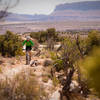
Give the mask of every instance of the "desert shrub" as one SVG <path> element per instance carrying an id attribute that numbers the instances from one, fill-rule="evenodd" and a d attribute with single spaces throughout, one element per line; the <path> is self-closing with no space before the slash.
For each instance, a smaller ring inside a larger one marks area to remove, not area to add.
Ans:
<path id="1" fill-rule="evenodd" d="M 45 31 L 34 32 L 30 33 L 30 36 L 35 39 L 37 39 L 39 43 L 46 43 L 47 44 L 47 48 L 51 50 L 55 49 L 54 48 L 54 44 L 58 41 L 59 41 L 58 34 L 55 29 L 56 28 L 50 28 Z"/>
<path id="2" fill-rule="evenodd" d="M 54 48 L 54 46 L 57 40 L 58 36 L 57 32 L 56 32 L 55 28 L 51 28 L 47 29 L 47 47 L 49 50 L 53 50 Z"/>
<path id="3" fill-rule="evenodd" d="M 47 37 L 48 39 L 53 37 L 54 38 L 56 39 L 57 34 L 55 28 L 50 28 L 48 29 L 47 30 Z"/>
<path id="4" fill-rule="evenodd" d="M 63 63 L 63 59 L 61 59 L 61 55 L 58 57 L 55 52 L 51 52 L 50 55 L 51 53 L 51 58 L 53 61 L 53 65 L 55 68 L 57 72 L 58 70 L 58 72 L 63 69 L 64 69 Z"/>
<path id="5" fill-rule="evenodd" d="M 47 39 L 47 31 L 41 31 L 40 39 L 39 42 L 42 43 L 46 41 Z"/>
<path id="6" fill-rule="evenodd" d="M 58 72 L 63 69 L 64 71 L 63 60 L 61 59 L 57 59 L 54 63 L 55 68 L 56 66 L 56 71 L 58 71 Z"/>
<path id="7" fill-rule="evenodd" d="M 58 86 L 59 82 L 59 81 L 55 76 L 52 78 L 53 84 L 54 86 Z"/>
<path id="8" fill-rule="evenodd" d="M 32 77 L 30 73 L 22 72 L 20 74 L 16 75 L 16 77 L 12 80 L 11 80 L 7 78 L 6 81 L 1 81 L 0 84 L 0 96 L 1 100 L 40 100 L 40 96 L 43 97 L 42 93 L 44 92 L 43 88 L 41 94 L 40 91 L 40 87 L 33 74 Z"/>
<path id="9" fill-rule="evenodd" d="M 52 61 L 50 60 L 45 60 L 44 63 L 45 68 L 47 66 L 48 66 L 52 65 Z"/>
<path id="10" fill-rule="evenodd" d="M 6 34 L 0 36 L 0 51 L 3 57 L 4 56 L 10 56 L 23 55 L 22 48 L 22 44 L 21 39 L 18 37 L 19 36 L 9 31 L 7 31 Z"/>
<path id="11" fill-rule="evenodd" d="M 64 74 L 66 78 L 67 79 L 63 81 L 65 81 L 63 84 L 62 93 L 67 93 L 69 92 L 71 87 L 70 86 L 73 79 L 73 76 L 76 71 L 77 68 L 78 73 L 79 71 L 78 65 L 77 63 L 79 59 L 83 57 L 83 50 L 84 50 L 82 45 L 80 45 L 80 41 L 78 37 L 76 39 L 71 37 L 72 36 L 70 36 L 66 37 L 63 41 L 62 39 L 61 48 L 58 52 L 55 53 L 57 54 L 52 54 L 56 57 L 53 57 L 54 64 L 54 68 L 56 68 L 56 71 L 60 71 L 63 70 L 64 72 Z M 84 96 L 87 96 L 87 87 L 86 89 L 82 89 L 85 87 L 85 84 L 84 87 L 80 84 L 82 83 L 81 81 L 80 74 L 79 72 L 77 76 L 77 77 L 80 83 L 79 82 L 80 86 L 81 90 L 82 90 Z M 67 94 L 63 94 L 66 96 L 67 98 Z M 86 95 L 84 95 L 85 92 Z"/>
<path id="12" fill-rule="evenodd" d="M 61 55 L 58 57 L 55 52 L 50 52 L 51 58 L 53 61 L 53 65 L 57 72 L 58 70 L 58 72 L 63 69 L 64 69 L 63 66 L 63 60 L 61 59 Z"/>
<path id="13" fill-rule="evenodd" d="M 99 46 L 100 46 L 100 32 L 95 30 L 93 30 L 88 33 L 88 37 L 86 41 L 86 54 L 87 54 L 91 51 L 92 51 L 93 48 Z"/>
<path id="14" fill-rule="evenodd" d="M 45 31 L 33 32 L 30 33 L 30 35 L 31 37 L 38 40 L 39 43 L 43 43 L 47 41 L 48 39 L 53 38 L 56 40 L 57 40 L 57 35 L 58 37 L 56 30 L 54 28 L 50 28 Z"/>
<path id="15" fill-rule="evenodd" d="M 40 39 L 41 32 L 33 32 L 29 34 L 31 35 L 30 36 L 35 39 L 39 41 Z"/>
<path id="16" fill-rule="evenodd" d="M 62 44 L 62 47 L 60 51 L 55 54 L 52 53 L 52 56 L 54 56 L 50 58 L 52 58 L 54 62 L 54 66 L 56 67 L 57 71 L 64 70 L 70 67 L 71 68 L 74 64 L 80 57 L 80 53 L 77 47 L 75 40 L 72 39 L 68 37 L 63 40 L 61 46 Z"/>
<path id="17" fill-rule="evenodd" d="M 80 62 L 80 67 L 82 74 L 83 78 L 87 79 L 89 82 L 89 86 L 93 88 L 97 91 L 99 96 L 100 96 L 100 78 L 99 80 L 100 72 L 100 59 L 99 61 L 100 57 L 100 48 L 94 48 L 92 52 L 86 57 L 85 58 L 85 59 Z"/>
<path id="18" fill-rule="evenodd" d="M 80 71 L 78 67 L 79 65 L 77 63 L 79 59 L 84 59 L 85 56 L 87 56 L 87 54 L 89 54 L 90 51 L 91 53 L 91 51 L 95 46 L 99 46 L 99 43 L 100 39 L 97 38 L 99 38 L 99 34 L 97 35 L 92 37 L 91 35 L 96 33 L 93 33 L 89 35 L 88 38 L 83 39 L 83 40 L 79 37 L 78 36 L 75 38 L 71 36 L 69 36 L 67 37 L 62 40 L 61 47 L 59 51 L 55 52 L 55 55 L 53 52 L 52 55 L 54 57 L 50 57 L 53 59 L 54 63 L 54 67 L 55 67 L 57 71 L 64 70 L 64 72 L 66 76 L 66 84 L 64 84 L 64 86 L 62 90 L 63 94 L 64 92 L 67 93 L 69 91 L 71 82 L 72 80 L 73 74 L 74 76 L 74 74 L 76 70 L 78 75 L 77 76 L 80 88 L 80 89 L 83 93 L 82 92 L 83 97 L 84 95 L 86 98 L 89 93 L 89 89 L 87 85 L 87 80 L 83 79 L 82 81 Z M 88 52 L 88 53 L 87 53 L 86 54 L 86 50 Z M 88 41 L 91 43 L 86 42 Z M 64 94 L 65 96 L 67 95 L 65 94 Z M 90 48 L 92 49 L 87 49 Z M 89 78 L 91 79 L 90 76 Z M 95 40 L 94 38 L 95 37 Z M 87 61 L 88 63 L 88 60 Z"/>
<path id="19" fill-rule="evenodd" d="M 46 41 L 46 37 L 47 33 L 46 31 L 41 31 L 37 32 L 34 32 L 30 33 L 30 36 L 35 39 L 38 40 L 39 43 L 42 43 Z"/>

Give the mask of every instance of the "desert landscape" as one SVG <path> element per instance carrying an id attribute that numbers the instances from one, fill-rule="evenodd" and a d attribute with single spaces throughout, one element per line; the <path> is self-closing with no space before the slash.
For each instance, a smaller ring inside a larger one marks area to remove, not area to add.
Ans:
<path id="1" fill-rule="evenodd" d="M 39 0 L 39 4 L 36 0 L 30 0 L 30 2 L 26 0 L 17 0 L 17 2 L 5 0 L 0 0 L 0 100 L 100 100 L 100 77 L 99 79 L 100 73 L 100 1 L 94 0 L 89 1 L 89 0 L 85 1 L 77 0 L 75 1 L 71 0 L 71 2 L 67 1 L 54 0 L 42 2 Z M 52 8 L 50 4 L 55 4 L 52 12 L 47 15 L 46 13 L 42 13 L 41 9 L 47 7 L 49 11 L 51 7 Z M 37 7 L 41 7 L 38 10 Z M 15 4 L 12 6 L 13 2 Z M 33 5 L 36 4 L 37 6 Z M 40 5 L 45 4 L 42 6 Z"/>
<path id="2" fill-rule="evenodd" d="M 35 32 L 45 30 L 49 28 L 54 28 L 58 31 L 63 32 L 71 30 L 70 31 L 74 30 L 77 31 L 81 31 L 96 30 L 100 30 L 100 21 L 90 21 L 86 22 L 74 21 L 52 21 L 50 22 L 1 22 L 0 25 L 0 34 L 4 34 L 7 30 L 13 31 L 12 32 L 21 34 L 31 32 Z"/>

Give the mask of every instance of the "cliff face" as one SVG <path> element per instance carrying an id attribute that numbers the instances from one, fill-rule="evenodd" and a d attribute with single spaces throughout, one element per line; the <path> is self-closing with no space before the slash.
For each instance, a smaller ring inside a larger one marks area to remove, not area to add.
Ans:
<path id="1" fill-rule="evenodd" d="M 87 20 L 100 20 L 100 1 L 88 1 L 86 2 L 69 3 L 63 4 L 56 6 L 56 7 L 54 11 L 51 15 L 51 16 L 55 16 L 55 20 L 56 18 L 56 17 L 60 19 L 58 20 L 84 20 L 82 21 Z"/>
<path id="2" fill-rule="evenodd" d="M 61 4 L 57 6 L 56 7 L 54 11 L 58 11 L 69 10 L 79 10 L 83 11 L 90 10 L 100 10 L 100 1 L 88 1 L 84 2 L 79 2 L 71 3 Z"/>

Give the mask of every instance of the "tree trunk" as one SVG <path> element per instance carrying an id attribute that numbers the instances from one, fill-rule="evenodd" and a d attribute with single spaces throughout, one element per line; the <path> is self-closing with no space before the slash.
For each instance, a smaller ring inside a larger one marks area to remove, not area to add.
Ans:
<path id="1" fill-rule="evenodd" d="M 71 85 L 73 75 L 75 70 L 73 66 L 72 68 L 66 77 L 66 83 L 64 87 L 62 89 L 61 94 L 60 92 L 61 96 L 60 99 L 63 100 L 63 97 L 66 97 L 66 100 L 70 100 L 69 93 L 70 87 L 70 83 Z"/>

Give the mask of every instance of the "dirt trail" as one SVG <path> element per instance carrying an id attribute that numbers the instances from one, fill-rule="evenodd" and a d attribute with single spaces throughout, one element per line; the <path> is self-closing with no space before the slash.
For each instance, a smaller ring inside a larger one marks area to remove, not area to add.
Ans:
<path id="1" fill-rule="evenodd" d="M 44 87 L 46 91 L 50 93 L 50 97 L 51 99 L 49 100 L 57 100 L 58 96 L 56 99 L 57 94 L 56 96 L 57 93 L 53 93 L 53 97 L 50 90 L 53 86 L 52 81 L 50 80 L 46 83 L 42 81 L 42 74 L 44 73 L 43 68 L 44 68 L 43 63 L 45 60 L 46 59 L 35 58 L 33 59 L 32 60 L 32 61 L 37 60 L 38 60 L 38 61 L 40 64 L 38 66 L 30 67 L 30 65 L 25 65 L 25 60 L 23 61 L 19 64 L 12 65 L 14 66 L 12 68 L 11 65 L 8 64 L 7 66 L 9 67 L 5 67 L 3 71 L 0 75 L 0 80 L 6 80 L 6 78 L 8 78 L 12 79 L 18 74 L 22 72 L 22 71 L 27 72 L 29 68 L 30 69 L 33 70 L 35 75 L 36 75 L 37 78 L 39 83 L 40 83 L 40 86 Z"/>
<path id="2" fill-rule="evenodd" d="M 19 64 L 11 65 L 9 63 L 5 63 L 7 64 L 2 73 L 0 73 L 0 78 L 1 80 L 5 80 L 7 78 L 13 79 L 16 75 L 23 71 L 27 72 L 28 68 L 29 69 L 33 70 L 35 75 L 36 75 L 37 78 L 39 83 L 46 86 L 43 87 L 51 86 L 50 87 L 52 86 L 52 82 L 49 81 L 48 83 L 44 83 L 42 80 L 42 74 L 44 73 L 43 70 L 43 63 L 45 60 L 46 59 L 42 59 L 35 57 L 37 58 L 34 57 L 31 62 L 35 60 L 37 60 L 40 64 L 39 65 L 34 67 L 30 67 L 30 65 L 25 65 L 25 59 L 24 61 L 22 60 L 23 61 Z"/>
<path id="3" fill-rule="evenodd" d="M 28 66 L 20 64 L 19 65 L 15 65 L 15 67 L 11 68 L 5 68 L 1 74 L 0 75 L 0 79 L 5 80 L 7 78 L 13 79 L 15 75 L 16 75 L 22 71 L 27 69 L 28 67 Z"/>

